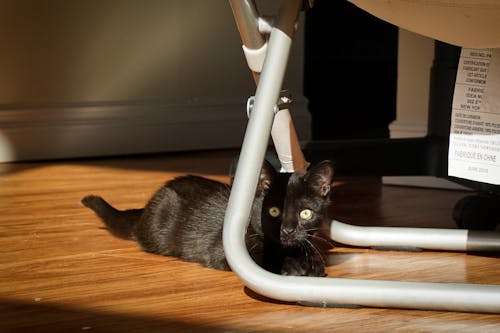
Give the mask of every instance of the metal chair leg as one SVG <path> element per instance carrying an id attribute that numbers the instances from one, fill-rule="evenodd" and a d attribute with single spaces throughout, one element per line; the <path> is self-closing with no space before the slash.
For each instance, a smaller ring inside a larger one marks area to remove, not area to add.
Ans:
<path id="1" fill-rule="evenodd" d="M 291 43 L 295 21 L 301 7 L 301 0 L 288 0 L 283 2 L 276 24 L 272 29 L 267 48 L 267 52 L 256 93 L 254 107 L 245 135 L 224 222 L 223 240 L 226 257 L 232 269 L 249 288 L 268 297 L 285 301 L 293 301 L 308 305 L 326 306 L 351 306 L 386 307 L 471 312 L 500 313 L 500 286 L 472 284 L 407 282 L 372 280 L 283 276 L 270 273 L 260 267 L 251 259 L 245 246 L 245 233 L 261 167 L 267 147 L 274 116 L 274 107 L 279 97 Z M 336 228 L 335 221 L 332 221 L 332 228 Z"/>

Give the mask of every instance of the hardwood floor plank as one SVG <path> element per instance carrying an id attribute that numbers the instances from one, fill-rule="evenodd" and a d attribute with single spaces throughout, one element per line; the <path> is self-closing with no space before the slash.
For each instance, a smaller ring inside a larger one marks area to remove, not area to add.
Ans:
<path id="1" fill-rule="evenodd" d="M 133 242 L 117 239 L 111 236 L 92 212 L 80 204 L 81 197 L 91 193 L 102 195 L 119 208 L 140 208 L 165 181 L 179 175 L 194 173 L 227 182 L 229 178 L 227 173 L 235 151 L 219 151 L 175 154 L 129 158 L 11 164 L 0 165 L 0 332 L 167 332 L 385 332 L 500 332 L 500 315 L 369 308 L 352 309 L 340 308 L 315 308 L 267 299 L 247 289 L 234 273 L 217 271 L 171 258 L 145 253 Z M 463 253 L 430 251 L 414 252 L 384 251 L 339 245 L 332 252 L 328 264 L 329 277 L 415 281 L 500 284 L 500 262 L 498 254 Z M 454 203 L 467 193 L 456 191 L 383 186 L 377 178 L 356 178 L 336 179 L 334 186 L 334 204 L 331 213 L 338 220 L 359 225 L 375 225 L 455 228 L 450 214 Z"/>

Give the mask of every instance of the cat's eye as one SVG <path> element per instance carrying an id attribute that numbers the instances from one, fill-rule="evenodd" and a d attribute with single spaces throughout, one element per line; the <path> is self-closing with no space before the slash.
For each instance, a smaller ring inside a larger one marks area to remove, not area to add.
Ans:
<path id="1" fill-rule="evenodd" d="M 306 220 L 310 220 L 313 216 L 313 212 L 309 209 L 305 209 L 301 211 L 299 215 L 301 219 Z"/>
<path id="2" fill-rule="evenodd" d="M 280 209 L 277 207 L 271 207 L 268 212 L 270 216 L 275 218 L 278 217 L 281 213 Z"/>

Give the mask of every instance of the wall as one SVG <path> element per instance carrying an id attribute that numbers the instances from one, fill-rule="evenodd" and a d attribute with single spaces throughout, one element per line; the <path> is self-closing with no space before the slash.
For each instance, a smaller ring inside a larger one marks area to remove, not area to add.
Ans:
<path id="1" fill-rule="evenodd" d="M 246 122 L 245 105 L 247 97 L 254 93 L 255 87 L 243 56 L 240 40 L 228 1 L 219 0 L 166 1 L 162 0 L 45 0 L 0 0 L 0 147 L 0 161 L 62 158 L 232 147 L 238 147 L 241 143 Z M 307 139 L 309 132 L 309 117 L 302 91 L 303 32 L 299 30 L 295 39 L 284 87 L 290 89 L 295 100 L 293 111 L 300 139 Z"/>

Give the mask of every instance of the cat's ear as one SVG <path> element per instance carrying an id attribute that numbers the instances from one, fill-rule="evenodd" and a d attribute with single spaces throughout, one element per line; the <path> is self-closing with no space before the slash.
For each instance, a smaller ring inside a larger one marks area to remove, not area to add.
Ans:
<path id="1" fill-rule="evenodd" d="M 318 194 L 324 197 L 328 195 L 330 191 L 333 180 L 334 170 L 333 164 L 331 161 L 325 160 L 311 167 L 307 172 L 304 179 L 309 186 Z"/>
<path id="2" fill-rule="evenodd" d="M 273 166 L 266 160 L 264 160 L 260 175 L 259 181 L 257 189 L 260 193 L 261 192 L 265 193 L 270 187 L 274 178 L 276 172 Z"/>

